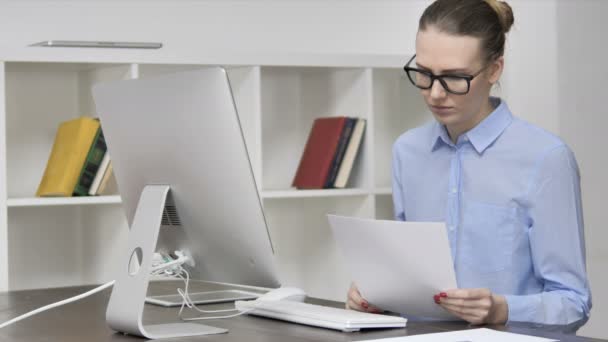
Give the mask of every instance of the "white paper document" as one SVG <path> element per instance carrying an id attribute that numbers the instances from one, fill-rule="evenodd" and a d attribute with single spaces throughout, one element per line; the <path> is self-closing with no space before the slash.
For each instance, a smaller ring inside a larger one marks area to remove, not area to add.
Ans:
<path id="1" fill-rule="evenodd" d="M 434 302 L 433 296 L 443 291 L 457 287 L 446 229 L 443 223 L 388 221 L 327 215 L 337 244 L 345 259 L 352 278 L 364 298 L 377 307 L 409 316 L 417 316 L 453 320 L 459 320 Z"/>
<path id="2" fill-rule="evenodd" d="M 366 342 L 450 342 L 458 341 L 463 342 L 542 342 L 559 341 L 556 340 L 518 334 L 503 332 L 485 328 L 477 329 L 440 333 L 436 333 L 419 335 L 384 339 L 369 340 Z"/>

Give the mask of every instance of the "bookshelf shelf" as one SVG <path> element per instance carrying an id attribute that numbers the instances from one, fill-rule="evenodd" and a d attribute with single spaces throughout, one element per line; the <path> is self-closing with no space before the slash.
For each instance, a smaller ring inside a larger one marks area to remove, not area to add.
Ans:
<path id="1" fill-rule="evenodd" d="M 7 199 L 7 207 L 11 208 L 16 207 L 32 207 L 55 206 L 70 206 L 89 205 L 112 204 L 122 204 L 121 198 L 118 194 L 112 196 L 102 196 L 80 197 L 65 197 L 43 198 L 11 198 Z"/>
<path id="2" fill-rule="evenodd" d="M 320 190 L 282 190 L 262 191 L 262 199 L 274 199 L 297 198 L 331 197 L 361 196 L 369 195 L 369 191 L 362 189 L 324 189 Z"/>

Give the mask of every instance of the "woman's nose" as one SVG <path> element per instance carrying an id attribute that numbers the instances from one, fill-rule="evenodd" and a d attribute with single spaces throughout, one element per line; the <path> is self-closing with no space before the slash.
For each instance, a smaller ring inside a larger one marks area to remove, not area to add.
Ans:
<path id="1" fill-rule="evenodd" d="M 440 81 L 436 79 L 433 83 L 433 84 L 430 90 L 430 94 L 431 98 L 435 99 L 439 99 L 444 98 L 447 94 L 447 93 Z"/>

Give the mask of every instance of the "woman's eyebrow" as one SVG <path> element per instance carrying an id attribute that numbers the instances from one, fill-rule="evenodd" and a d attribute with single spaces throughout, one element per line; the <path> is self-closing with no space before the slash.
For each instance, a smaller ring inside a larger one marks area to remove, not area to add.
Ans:
<path id="1" fill-rule="evenodd" d="M 459 73 L 465 73 L 469 70 L 462 68 L 456 68 L 454 69 L 450 69 L 442 70 L 439 74 Z M 427 67 L 416 62 L 416 65 L 420 68 L 425 70 L 430 71 L 431 69 Z"/>

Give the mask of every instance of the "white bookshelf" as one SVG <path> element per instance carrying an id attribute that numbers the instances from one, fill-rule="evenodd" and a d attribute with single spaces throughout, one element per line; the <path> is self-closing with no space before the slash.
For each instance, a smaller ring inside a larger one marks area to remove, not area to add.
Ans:
<path id="1" fill-rule="evenodd" d="M 38 54 L 28 62 L 7 60 L 0 65 L 0 105 L 0 138 L 0 149 L 6 144 L 6 157 L 0 163 L 0 197 L 0 290 L 98 283 L 112 279 L 117 257 L 125 247 L 128 230 L 119 195 L 77 198 L 33 198 L 45 166 L 59 122 L 82 115 L 95 115 L 90 87 L 99 81 L 152 77 L 159 74 L 195 69 L 214 64 L 222 64 L 227 68 L 251 160 L 284 284 L 299 286 L 315 297 L 343 300 L 350 278 L 333 241 L 326 217 L 328 213 L 366 217 L 392 218 L 392 205 L 390 183 L 391 146 L 397 136 L 428 118 L 417 92 L 403 77 L 401 64 L 407 61 L 407 56 L 337 56 L 309 55 L 295 56 L 290 63 L 263 55 L 244 57 L 239 61 L 227 58 L 227 63 L 215 63 L 213 59 L 189 60 L 182 63 L 167 63 L 151 58 L 116 59 L 119 63 L 88 58 L 64 60 L 45 50 L 46 60 Z M 291 184 L 314 118 L 339 115 L 367 118 L 366 133 L 348 185 L 347 189 L 294 190 Z"/>
<path id="2" fill-rule="evenodd" d="M 111 195 L 109 196 L 101 196 L 79 197 L 71 197 L 63 198 L 65 197 L 43 198 L 34 197 L 28 198 L 11 198 L 7 199 L 6 204 L 8 208 L 17 207 L 33 207 L 56 206 L 69 206 L 90 205 L 113 204 L 122 204 L 121 197 L 118 195 Z"/>

